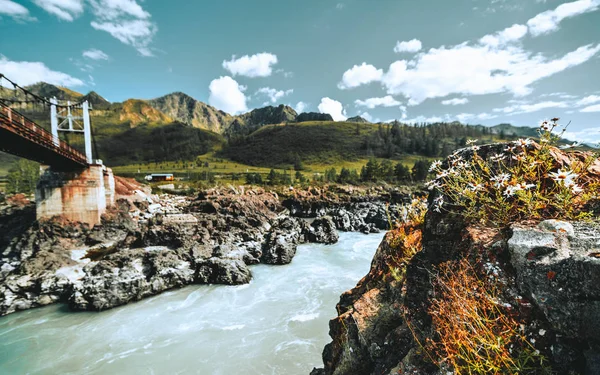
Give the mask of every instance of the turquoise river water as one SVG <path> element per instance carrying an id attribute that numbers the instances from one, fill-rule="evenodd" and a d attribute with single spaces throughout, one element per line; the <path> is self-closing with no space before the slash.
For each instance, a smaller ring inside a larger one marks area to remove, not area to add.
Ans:
<path id="1" fill-rule="evenodd" d="M 100 313 L 71 313 L 63 306 L 53 306 L 17 313 L 0 318 L 0 374 L 187 374 L 220 375 L 247 374 L 308 375 L 312 368 L 322 366 L 321 355 L 324 345 L 329 342 L 328 321 L 336 316 L 335 306 L 342 292 L 351 288 L 368 272 L 372 257 L 384 234 L 365 235 L 354 233 L 341 233 L 340 240 L 336 245 L 301 245 L 292 263 L 285 266 L 256 265 L 252 267 L 254 278 L 250 284 L 239 286 L 215 286 L 197 285 L 171 291 L 152 298 Z"/>

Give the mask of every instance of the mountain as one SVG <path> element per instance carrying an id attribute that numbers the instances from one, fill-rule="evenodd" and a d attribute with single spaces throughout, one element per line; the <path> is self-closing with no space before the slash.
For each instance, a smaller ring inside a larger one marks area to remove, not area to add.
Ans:
<path id="1" fill-rule="evenodd" d="M 119 113 L 119 122 L 129 122 L 130 126 L 133 127 L 137 126 L 143 123 L 164 124 L 174 122 L 171 118 L 162 112 L 149 105 L 146 101 L 134 99 L 130 99 L 122 103 L 113 104 L 113 108 L 117 109 Z"/>
<path id="2" fill-rule="evenodd" d="M 333 119 L 331 115 L 330 114 L 326 114 L 313 112 L 306 112 L 299 114 L 296 119 L 296 122 L 318 121 L 333 121 Z"/>
<path id="3" fill-rule="evenodd" d="M 356 117 L 351 117 L 346 120 L 346 122 L 361 123 L 371 123 L 371 122 L 359 116 L 354 116 Z"/>
<path id="4" fill-rule="evenodd" d="M 511 124 L 504 123 L 490 127 L 491 130 L 497 134 L 503 133 L 506 135 L 512 135 L 522 137 L 538 137 L 539 133 L 537 132 L 537 128 L 531 127 L 520 127 L 511 125 Z"/>
<path id="5" fill-rule="evenodd" d="M 45 98 L 51 98 L 55 97 L 59 100 L 79 101 L 84 95 L 80 93 L 64 87 L 57 86 L 43 82 L 41 82 L 25 87 L 25 88 L 35 94 Z"/>
<path id="6" fill-rule="evenodd" d="M 260 128 L 265 125 L 278 124 L 296 121 L 297 113 L 293 108 L 282 104 L 276 107 L 271 106 L 255 109 L 250 112 L 235 117 L 233 121 L 226 130 L 225 134 L 229 136 L 240 135 L 247 135 Z"/>
<path id="7" fill-rule="evenodd" d="M 110 107 L 111 103 L 103 97 L 98 94 L 94 91 L 90 91 L 89 93 L 85 95 L 82 99 L 87 101 L 91 104 L 93 109 L 106 109 L 106 108 Z"/>
<path id="8" fill-rule="evenodd" d="M 176 92 L 158 98 L 146 101 L 149 105 L 162 112 L 171 118 L 190 125 L 194 127 L 209 130 L 218 133 L 223 133 L 233 120 L 233 116 L 197 100 L 186 94 L 180 92 Z"/>

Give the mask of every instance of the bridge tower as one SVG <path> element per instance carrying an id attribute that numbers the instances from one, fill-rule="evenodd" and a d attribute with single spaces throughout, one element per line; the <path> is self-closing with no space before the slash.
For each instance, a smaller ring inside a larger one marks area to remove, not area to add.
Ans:
<path id="1" fill-rule="evenodd" d="M 54 144 L 58 146 L 60 143 L 59 132 L 83 134 L 87 166 L 74 169 L 67 169 L 54 166 L 42 166 L 40 179 L 36 189 L 37 218 L 41 219 L 59 216 L 69 220 L 83 222 L 92 226 L 101 222 L 101 217 L 106 211 L 107 207 L 114 204 L 115 194 L 115 185 L 112 170 L 103 165 L 102 160 L 93 160 L 90 114 L 89 102 L 85 101 L 76 106 L 69 102 L 64 106 L 59 106 L 56 98 L 52 98 L 50 109 L 51 131 Z"/>

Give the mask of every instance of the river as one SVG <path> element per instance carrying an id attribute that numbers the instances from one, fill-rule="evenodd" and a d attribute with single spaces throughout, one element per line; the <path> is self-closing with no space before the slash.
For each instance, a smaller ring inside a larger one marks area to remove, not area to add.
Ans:
<path id="1" fill-rule="evenodd" d="M 300 245 L 292 264 L 284 266 L 257 265 L 252 267 L 254 278 L 250 284 L 239 286 L 215 286 L 197 285 L 175 290 L 125 306 L 99 313 L 75 313 L 67 311 L 65 306 L 53 306 L 17 313 L 0 318 L 0 374 L 187 374 L 220 375 L 247 374 L 308 375 L 313 367 L 322 367 L 321 355 L 324 345 L 329 342 L 328 321 L 336 315 L 335 306 L 342 292 L 351 288 L 368 272 L 372 257 L 384 234 L 366 235 L 342 232 L 336 245 Z"/>

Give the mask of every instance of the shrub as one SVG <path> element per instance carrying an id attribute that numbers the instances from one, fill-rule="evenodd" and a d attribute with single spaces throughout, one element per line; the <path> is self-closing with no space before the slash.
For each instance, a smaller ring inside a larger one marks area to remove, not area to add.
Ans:
<path id="1" fill-rule="evenodd" d="M 542 122 L 539 130 L 540 140 L 538 144 L 529 139 L 520 139 L 505 146 L 499 144 L 486 146 L 487 152 L 495 146 L 499 152 L 482 154 L 480 146 L 474 145 L 465 151 L 473 156 L 468 160 L 463 159 L 464 152 L 456 152 L 449 157 L 445 165 L 440 161 L 434 162 L 429 170 L 438 174 L 436 178 L 426 184 L 431 189 L 436 189 L 443 194 L 435 199 L 433 209 L 439 212 L 443 210 L 459 212 L 469 221 L 504 226 L 515 221 L 546 218 L 581 219 L 589 217 L 591 213 L 585 212 L 585 206 L 591 199 L 597 197 L 599 185 L 591 179 L 588 169 L 597 159 L 596 154 L 576 152 L 566 163 L 559 162 L 560 152 L 555 146 L 566 129 L 555 135 L 554 130 L 558 127 L 558 118 Z M 477 141 L 469 141 L 471 145 Z"/>

